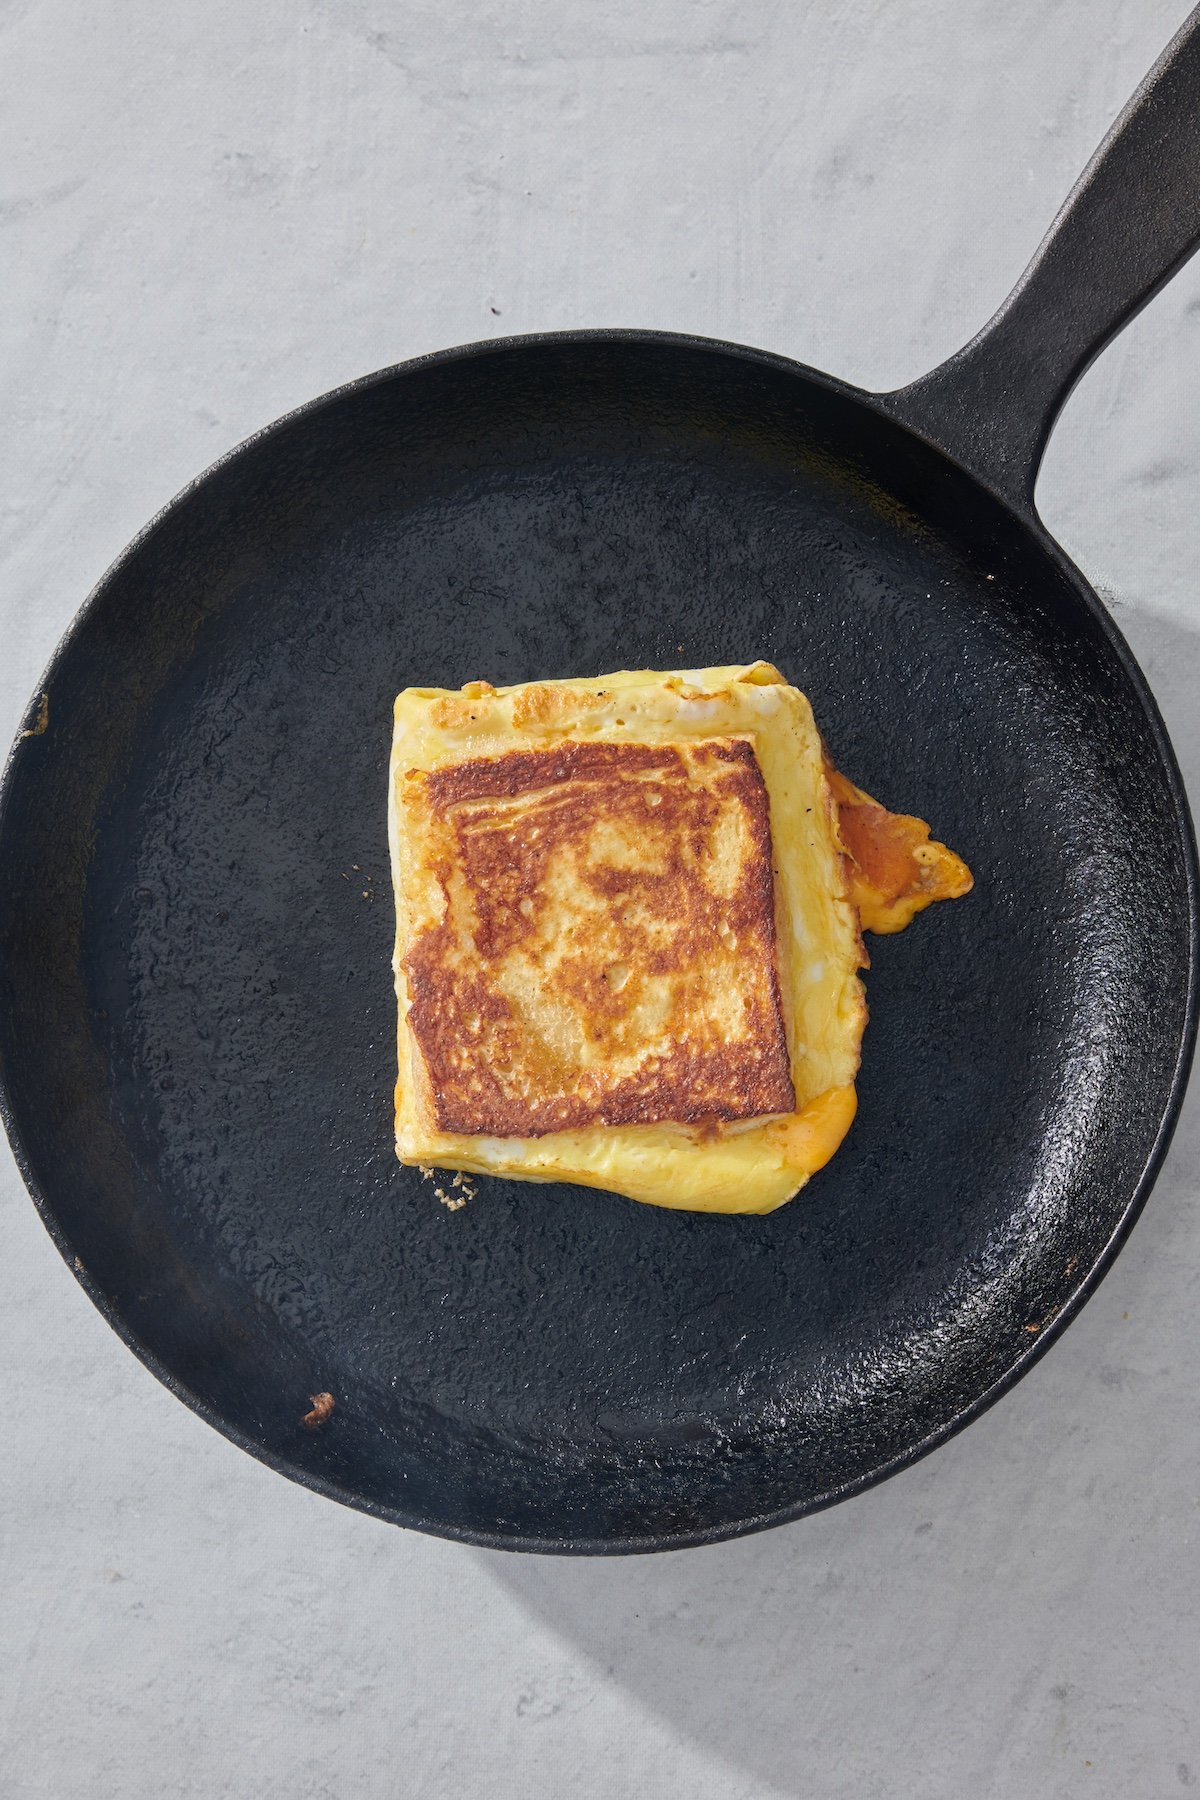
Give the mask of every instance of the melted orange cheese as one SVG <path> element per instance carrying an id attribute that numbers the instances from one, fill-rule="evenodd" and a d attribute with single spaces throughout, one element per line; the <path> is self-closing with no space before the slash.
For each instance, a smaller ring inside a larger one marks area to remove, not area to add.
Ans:
<path id="1" fill-rule="evenodd" d="M 938 900 L 960 898 L 972 890 L 973 878 L 965 862 L 944 844 L 931 839 L 930 826 L 919 818 L 890 812 L 829 764 L 828 779 L 837 807 L 837 833 L 849 862 L 850 893 L 864 929 L 880 935 L 901 932 L 921 910 Z"/>

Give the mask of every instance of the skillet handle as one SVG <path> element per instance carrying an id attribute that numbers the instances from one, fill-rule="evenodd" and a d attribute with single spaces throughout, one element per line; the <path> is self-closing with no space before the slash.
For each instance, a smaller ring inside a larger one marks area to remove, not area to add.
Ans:
<path id="1" fill-rule="evenodd" d="M 1187 19 L 1110 130 L 1080 178 L 1019 282 L 981 333 L 948 360 L 907 387 L 879 397 L 888 412 L 949 453 L 1015 507 L 1032 515 L 1035 478 L 1053 423 L 1075 383 L 1104 346 L 1176 271 L 1200 244 L 1200 5 Z"/>

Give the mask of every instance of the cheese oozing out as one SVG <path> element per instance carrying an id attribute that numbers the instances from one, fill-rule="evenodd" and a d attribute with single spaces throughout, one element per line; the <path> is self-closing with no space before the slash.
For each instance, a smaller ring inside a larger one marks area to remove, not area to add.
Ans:
<path id="1" fill-rule="evenodd" d="M 896 931 L 931 900 L 967 891 L 970 873 L 919 821 L 888 813 L 831 768 L 806 698 L 769 663 L 682 672 L 625 671 L 589 680 L 405 691 L 396 700 L 389 782 L 389 835 L 397 916 L 394 966 L 400 1019 L 395 1148 L 405 1163 L 606 1188 L 655 1205 L 696 1210 L 763 1213 L 785 1203 L 834 1153 L 851 1125 L 866 1005 L 858 971 L 866 962 L 859 925 Z"/>

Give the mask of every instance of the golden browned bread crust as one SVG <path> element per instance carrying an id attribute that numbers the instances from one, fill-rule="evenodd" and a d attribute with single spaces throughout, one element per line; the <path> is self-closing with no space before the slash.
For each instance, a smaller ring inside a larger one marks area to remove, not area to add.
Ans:
<path id="1" fill-rule="evenodd" d="M 407 777 L 403 798 L 412 837 L 442 891 L 441 917 L 410 942 L 403 960 L 411 1002 L 407 1020 L 423 1061 L 433 1113 L 440 1131 L 522 1139 L 585 1126 L 740 1120 L 792 1112 L 796 1104 L 779 983 L 768 798 L 752 744 L 740 737 L 711 737 L 661 744 L 582 742 L 476 758 Z"/>

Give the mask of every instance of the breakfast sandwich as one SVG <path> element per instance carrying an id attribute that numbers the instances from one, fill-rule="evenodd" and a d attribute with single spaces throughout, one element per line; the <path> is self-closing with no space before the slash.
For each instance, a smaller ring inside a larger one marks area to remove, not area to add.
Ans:
<path id="1" fill-rule="evenodd" d="M 397 917 L 394 965 L 400 1016 L 395 1148 L 405 1164 L 607 1188 L 648 1203 L 695 1210 L 764 1213 L 786 1202 L 833 1155 L 852 1123 L 865 1013 L 862 929 L 898 931 L 925 905 L 969 891 L 970 872 L 919 820 L 889 813 L 831 767 L 806 698 L 767 663 L 673 673 L 639 671 L 502 688 L 478 680 L 457 691 L 409 688 L 396 699 L 389 783 L 389 836 Z"/>

